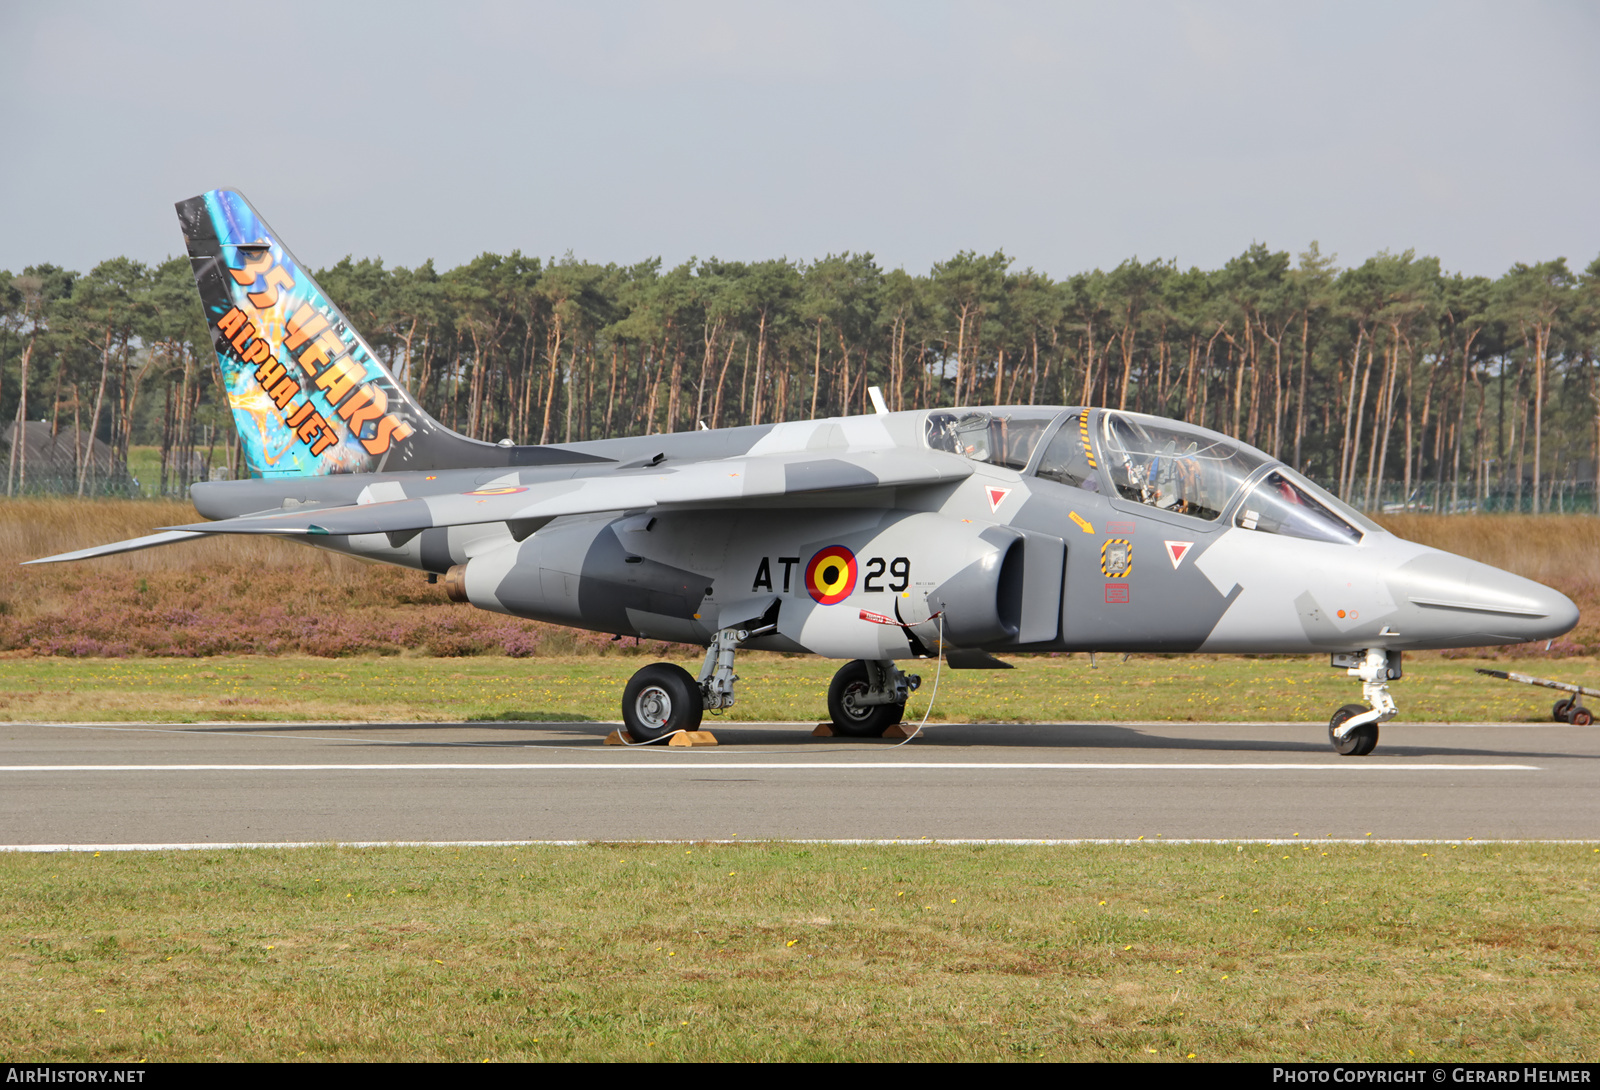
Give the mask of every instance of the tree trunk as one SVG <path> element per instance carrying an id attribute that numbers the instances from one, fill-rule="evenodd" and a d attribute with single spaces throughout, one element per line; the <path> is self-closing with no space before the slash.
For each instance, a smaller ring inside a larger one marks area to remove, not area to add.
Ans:
<path id="1" fill-rule="evenodd" d="M 93 456 L 93 444 L 98 427 L 98 422 L 102 406 L 109 373 L 111 334 L 108 326 L 102 353 L 102 367 L 91 421 L 88 447 L 89 457 L 79 462 L 79 474 L 77 495 L 84 496 L 86 480 L 93 479 L 93 469 L 95 460 Z"/>
<path id="2" fill-rule="evenodd" d="M 15 425 L 13 430 L 8 471 L 7 496 L 14 495 L 13 485 L 18 492 L 25 488 L 26 465 L 26 446 L 25 433 L 29 368 L 37 337 L 37 322 L 23 353 L 20 366 L 19 401 Z"/>
<path id="3" fill-rule="evenodd" d="M 1304 434 L 1305 412 L 1309 355 L 1309 308 L 1303 313 L 1302 346 L 1296 413 L 1293 453 L 1293 464 L 1296 469 L 1304 470 L 1302 459 L 1302 441 Z"/>

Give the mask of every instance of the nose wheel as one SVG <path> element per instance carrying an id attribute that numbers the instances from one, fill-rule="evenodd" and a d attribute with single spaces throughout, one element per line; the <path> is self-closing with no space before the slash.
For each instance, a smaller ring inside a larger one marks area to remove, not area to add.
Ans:
<path id="1" fill-rule="evenodd" d="M 1364 697 L 1369 705 L 1347 704 L 1334 713 L 1329 723 L 1329 739 L 1337 753 L 1346 756 L 1366 756 L 1376 748 L 1379 735 L 1379 724 L 1394 718 L 1398 710 L 1389 692 L 1387 682 L 1402 677 L 1401 652 L 1370 648 L 1363 652 L 1331 655 L 1331 666 L 1345 668 L 1347 673 L 1362 680 Z"/>
<path id="2" fill-rule="evenodd" d="M 1366 723 L 1341 733 L 1340 729 L 1346 722 L 1368 711 L 1364 705 L 1354 703 L 1343 706 L 1331 719 L 1329 725 L 1329 740 L 1337 752 L 1346 756 L 1364 756 L 1370 754 L 1376 747 L 1379 737 L 1379 730 L 1377 722 Z"/>

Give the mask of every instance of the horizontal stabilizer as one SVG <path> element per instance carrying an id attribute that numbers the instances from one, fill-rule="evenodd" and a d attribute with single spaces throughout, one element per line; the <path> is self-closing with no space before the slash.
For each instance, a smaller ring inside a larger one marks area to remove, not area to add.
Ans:
<path id="1" fill-rule="evenodd" d="M 24 565 L 40 564 L 73 561 L 166 545 L 208 535 L 206 530 L 167 530 L 155 534 L 24 562 Z"/>
<path id="2" fill-rule="evenodd" d="M 178 532 L 332 536 L 405 533 L 431 528 L 499 522 L 540 524 L 553 518 L 610 511 L 662 507 L 726 506 L 766 497 L 817 496 L 851 491 L 959 482 L 972 473 L 972 462 L 953 455 L 880 451 L 825 457 L 803 454 L 696 463 L 681 467 L 623 471 L 524 486 L 487 487 L 469 492 L 276 514 L 249 516 L 175 527 Z"/>

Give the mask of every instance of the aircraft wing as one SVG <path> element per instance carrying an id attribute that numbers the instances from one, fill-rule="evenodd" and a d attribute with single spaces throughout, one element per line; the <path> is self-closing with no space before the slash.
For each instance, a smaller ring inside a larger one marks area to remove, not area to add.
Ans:
<path id="1" fill-rule="evenodd" d="M 470 492 L 419 497 L 313 510 L 253 515 L 167 528 L 165 533 L 29 562 L 57 562 L 132 550 L 208 534 L 322 535 L 405 534 L 429 528 L 497 522 L 519 524 L 529 533 L 556 517 L 635 508 L 727 506 L 754 499 L 790 496 L 822 497 L 828 494 L 959 482 L 974 471 L 968 459 L 946 453 L 889 449 L 884 451 L 768 455 L 634 470 L 534 484 L 487 487 Z"/>
<path id="2" fill-rule="evenodd" d="M 628 471 L 535 484 L 488 487 L 466 493 L 428 496 L 341 507 L 244 517 L 170 528 L 184 532 L 286 535 L 348 535 L 409 532 L 435 527 L 501 522 L 540 525 L 556 517 L 635 508 L 723 506 L 755 499 L 958 482 L 973 473 L 967 459 L 938 452 L 910 452 L 891 450 L 819 457 L 815 455 L 773 455 Z"/>
<path id="3" fill-rule="evenodd" d="M 154 547 L 205 536 L 204 532 L 184 530 L 169 530 L 146 536 L 23 562 L 24 565 L 73 561 Z"/>

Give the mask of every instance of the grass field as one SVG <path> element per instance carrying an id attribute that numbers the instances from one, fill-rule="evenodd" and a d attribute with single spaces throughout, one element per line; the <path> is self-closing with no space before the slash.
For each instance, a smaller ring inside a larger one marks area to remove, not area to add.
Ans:
<path id="1" fill-rule="evenodd" d="M 0 856 L 1 1034 L 9 1060 L 1142 1060 L 1594 1060 L 1600 1033 L 1600 901 L 1595 897 L 1600 850 L 1589 846 L 1308 844 L 858 848 L 814 845 L 622 845 L 459 849 L 389 848 Z"/>
<path id="2" fill-rule="evenodd" d="M 334 659 L 299 656 L 236 656 L 195 660 L 166 658 L 0 658 L 0 721 L 453 721 L 470 720 L 617 721 L 623 688 L 642 660 L 635 655 L 590 655 L 522 658 L 487 655 L 454 658 L 362 656 Z M 930 722 L 1279 721 L 1325 723 L 1336 708 L 1359 698 L 1359 683 L 1317 658 L 1100 656 L 1093 670 L 1087 656 L 1018 657 L 1011 671 L 943 671 L 933 696 L 934 663 L 922 664 L 924 688 L 913 696 L 907 716 L 919 720 L 934 696 Z M 1407 675 L 1391 687 L 1406 722 L 1547 722 L 1558 692 L 1484 678 L 1472 670 L 1480 661 L 1430 658 L 1407 661 Z M 816 721 L 826 718 L 825 693 L 837 663 L 813 658 L 751 653 L 740 656 L 736 707 L 705 719 L 709 730 L 719 722 Z M 1547 668 L 1562 680 L 1600 686 L 1600 661 L 1568 658 Z M 699 661 L 680 655 L 678 661 L 695 671 Z"/>

